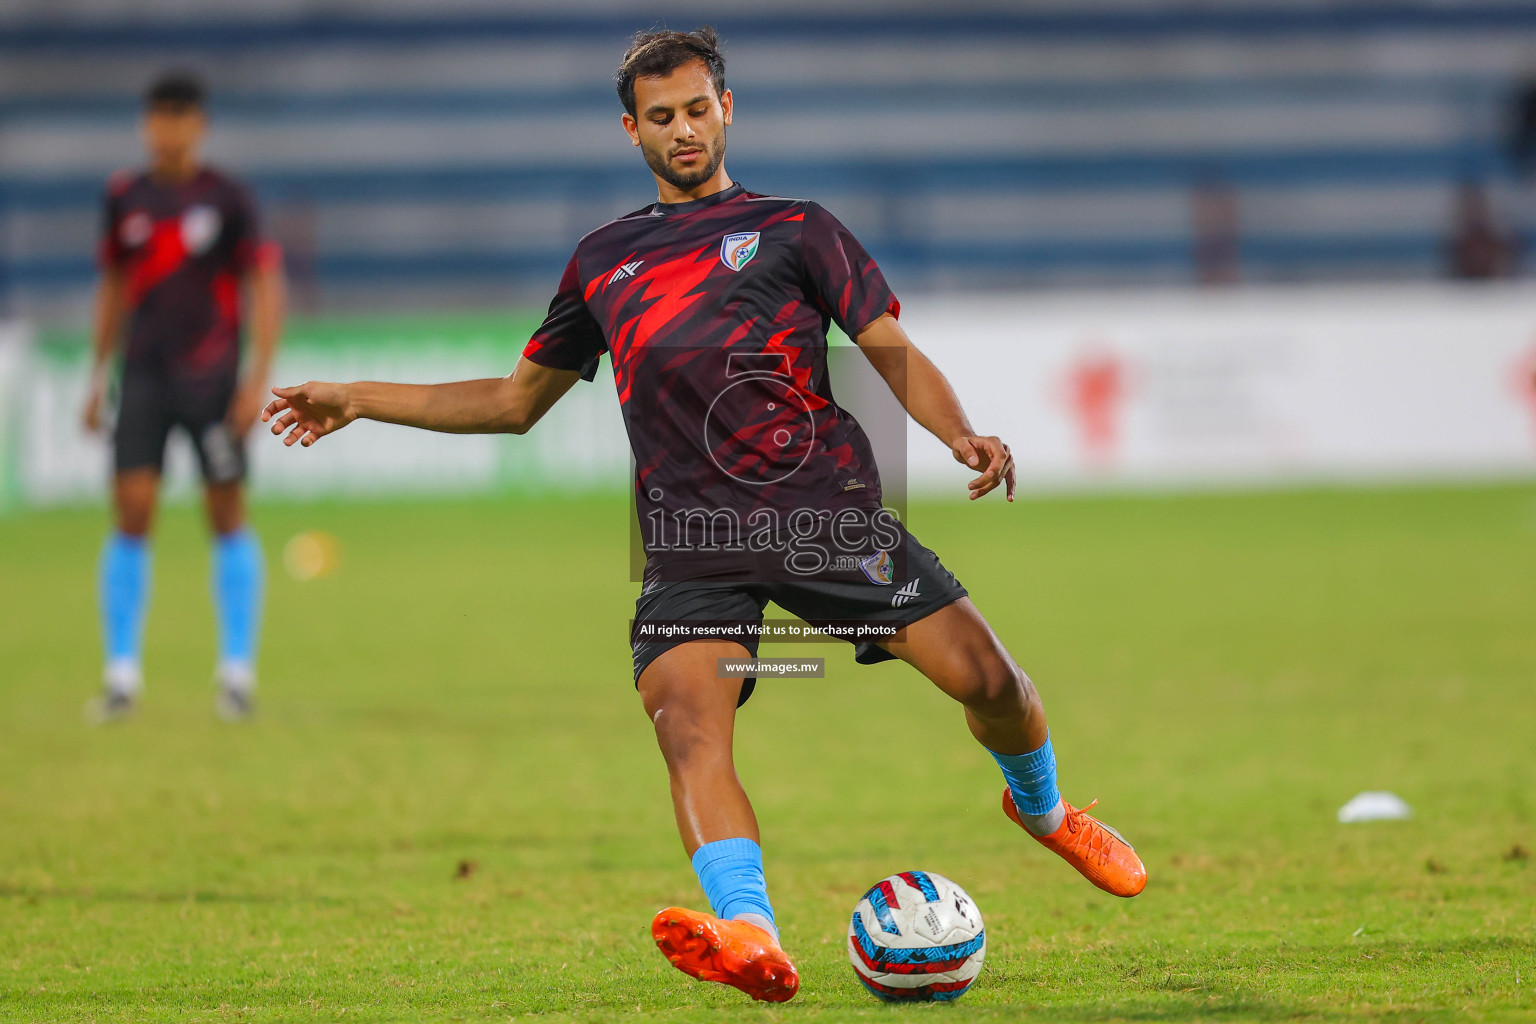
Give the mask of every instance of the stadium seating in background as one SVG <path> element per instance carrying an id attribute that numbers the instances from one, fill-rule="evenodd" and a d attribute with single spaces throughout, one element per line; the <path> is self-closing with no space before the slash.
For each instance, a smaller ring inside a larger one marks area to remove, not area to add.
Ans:
<path id="1" fill-rule="evenodd" d="M 917 5 L 879 12 L 855 0 L 835 0 L 770 16 L 733 1 L 709 7 L 725 39 L 739 118 L 731 133 L 731 172 L 753 190 L 815 196 L 859 233 L 903 290 L 1104 283 L 1431 277 L 1448 271 L 1457 197 L 1468 184 L 1485 194 L 1504 231 L 1522 227 L 1523 195 L 1505 139 L 1520 83 L 1536 68 L 1536 5 L 1506 3 L 1177 4 L 1089 2 L 975 6 L 938 15 Z M 106 173 L 137 160 L 137 93 L 166 64 L 202 69 L 214 90 L 214 157 L 254 181 L 289 259 L 301 305 L 331 309 L 543 301 L 578 235 L 652 197 L 642 169 L 618 127 L 611 69 L 636 21 L 621 3 L 589 1 L 516 14 L 485 4 L 400 0 L 380 5 L 224 3 L 217 21 L 189 19 L 164 2 L 146 12 L 118 0 L 81 0 L 78 21 L 60 21 L 50 5 L 13 3 L 0 13 L 0 311 L 41 316 L 82 307 L 89 289 L 100 188 Z M 674 15 L 670 24 L 691 27 L 703 17 Z"/>

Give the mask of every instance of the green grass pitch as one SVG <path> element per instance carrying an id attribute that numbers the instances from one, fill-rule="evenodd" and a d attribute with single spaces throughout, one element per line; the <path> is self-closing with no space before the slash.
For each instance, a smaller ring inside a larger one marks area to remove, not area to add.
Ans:
<path id="1" fill-rule="evenodd" d="M 104 519 L 99 509 L 20 514 L 0 524 L 0 1021 L 274 1021 L 583 1019 L 736 1020 L 1526 1020 L 1536 1019 L 1536 863 L 1521 851 L 1536 849 L 1536 485 L 1490 487 L 1056 499 L 913 506 L 912 525 L 960 577 L 1044 694 L 1069 800 L 1092 800 L 1144 853 L 1152 881 L 1133 902 L 1101 895 L 1003 819 L 997 770 L 969 738 L 957 709 L 903 665 L 855 666 L 845 645 L 827 645 L 828 679 L 764 682 L 739 720 L 739 769 L 761 815 L 770 886 L 804 985 L 796 1001 L 773 1009 L 675 973 L 648 943 L 647 920 L 663 904 L 702 902 L 672 826 L 664 770 L 631 685 L 625 630 L 636 588 L 625 580 L 626 509 L 622 501 L 533 499 L 258 507 L 272 570 L 259 719 L 232 727 L 213 718 L 206 547 L 192 508 L 170 509 L 159 524 L 144 706 L 134 722 L 90 730 L 79 715 L 99 672 L 93 572 Z M 882 1007 L 855 983 L 843 946 L 847 916 L 863 888 L 889 872 L 916 867 L 945 873 L 970 890 L 987 918 L 988 964 L 972 992 L 952 1007 Z M 335 576 L 299 584 L 280 569 L 281 543 L 306 528 L 337 534 L 343 559 Z M 1393 789 L 1417 810 L 1409 822 L 1338 825 L 1335 809 L 1364 789 Z"/>

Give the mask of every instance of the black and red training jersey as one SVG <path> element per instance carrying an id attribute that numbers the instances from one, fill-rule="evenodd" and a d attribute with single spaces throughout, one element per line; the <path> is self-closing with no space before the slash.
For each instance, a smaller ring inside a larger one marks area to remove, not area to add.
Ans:
<path id="1" fill-rule="evenodd" d="M 176 183 L 158 181 L 146 172 L 121 172 L 108 181 L 100 247 L 100 263 L 125 275 L 128 316 L 125 362 L 128 367 L 189 376 L 235 374 L 239 360 L 242 278 L 260 261 L 277 261 L 278 249 L 260 238 L 256 205 L 245 187 L 215 169 L 203 168 L 188 181 Z"/>
<path id="2" fill-rule="evenodd" d="M 787 529 L 793 515 L 881 507 L 881 486 L 871 447 L 863 429 L 835 399 L 827 373 L 827 329 L 832 321 L 852 338 L 884 314 L 898 315 L 900 306 L 874 260 L 843 225 L 813 201 L 757 195 L 735 185 L 705 198 L 680 204 L 654 204 L 595 229 L 578 243 L 544 321 L 522 353 L 533 362 L 594 377 L 599 357 L 608 352 L 635 464 L 635 498 L 641 536 L 651 563 L 704 547 L 726 530 L 757 533 L 765 524 Z"/>

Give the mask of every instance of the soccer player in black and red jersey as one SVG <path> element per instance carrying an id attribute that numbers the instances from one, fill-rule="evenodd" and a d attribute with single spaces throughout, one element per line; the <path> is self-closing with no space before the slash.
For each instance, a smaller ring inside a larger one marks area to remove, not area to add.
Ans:
<path id="1" fill-rule="evenodd" d="M 115 527 L 103 554 L 99 584 L 106 652 L 102 692 L 89 709 L 96 720 L 119 718 L 131 712 L 142 686 L 141 640 L 148 599 L 151 530 L 168 434 L 176 426 L 190 434 L 204 479 L 207 514 L 214 534 L 213 590 L 219 628 L 217 709 L 226 719 L 244 718 L 251 710 L 256 644 L 262 597 L 262 557 L 257 539 L 245 524 L 242 485 L 246 469 L 244 437 L 263 406 L 283 315 L 283 283 L 278 250 L 260 235 L 254 201 L 243 186 L 198 159 L 206 128 L 203 87 L 195 77 L 177 73 L 160 77 L 147 91 L 143 133 L 149 159 L 147 170 L 115 174 L 107 188 L 100 251 L 101 273 L 93 329 L 94 366 L 82 420 L 90 431 L 102 430 L 112 364 L 120 349 L 122 366 L 113 441 Z M 241 291 L 248 293 L 252 308 L 251 353 L 241 374 Z"/>
<path id="2" fill-rule="evenodd" d="M 1001 487 L 1012 501 L 1015 465 L 1003 441 L 974 431 L 945 377 L 910 341 L 898 321 L 900 307 L 877 265 L 844 226 L 814 202 L 753 194 L 729 178 L 723 160 L 733 103 L 715 33 L 647 32 L 636 37 L 616 75 L 624 128 L 655 176 L 658 201 L 596 229 L 578 243 L 544 321 L 509 377 L 436 385 L 310 383 L 279 389 L 263 414 L 287 445 L 308 445 L 361 417 L 449 432 L 526 432 L 577 380 L 594 378 L 600 354 L 608 353 L 636 466 L 635 503 L 647 561 L 632 634 L 635 681 L 668 767 L 677 825 L 714 914 L 667 907 L 652 922 L 653 937 L 670 962 L 693 977 L 733 985 L 757 999 L 788 1000 L 799 987 L 795 968 L 780 946 L 764 879 L 757 821 L 731 760 L 735 714 L 756 681 L 743 672 L 719 679 L 719 661 L 755 655 L 756 640 L 671 635 L 676 623 L 759 619 L 770 600 L 814 625 L 853 622 L 904 626 L 904 637 L 859 640 L 856 661 L 901 658 L 959 702 L 972 733 L 1003 769 L 1006 815 L 1108 893 L 1134 897 L 1146 883 L 1142 862 L 1116 832 L 1060 798 L 1045 716 L 1039 696 L 951 573 L 883 509 L 878 470 L 862 427 L 835 400 L 827 377 L 827 329 L 833 321 L 855 341 L 910 415 L 976 474 L 967 486 L 973 500 Z"/>

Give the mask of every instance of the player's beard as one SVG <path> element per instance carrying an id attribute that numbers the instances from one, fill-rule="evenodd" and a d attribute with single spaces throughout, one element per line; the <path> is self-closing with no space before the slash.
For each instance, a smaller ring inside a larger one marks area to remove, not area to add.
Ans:
<path id="1" fill-rule="evenodd" d="M 641 147 L 648 167 L 660 178 L 676 189 L 686 192 L 709 180 L 718 170 L 723 161 L 726 144 L 726 131 L 724 126 L 718 137 L 703 146 L 707 155 L 706 165 L 695 170 L 684 172 L 674 170 L 667 155 L 646 147 Z"/>

